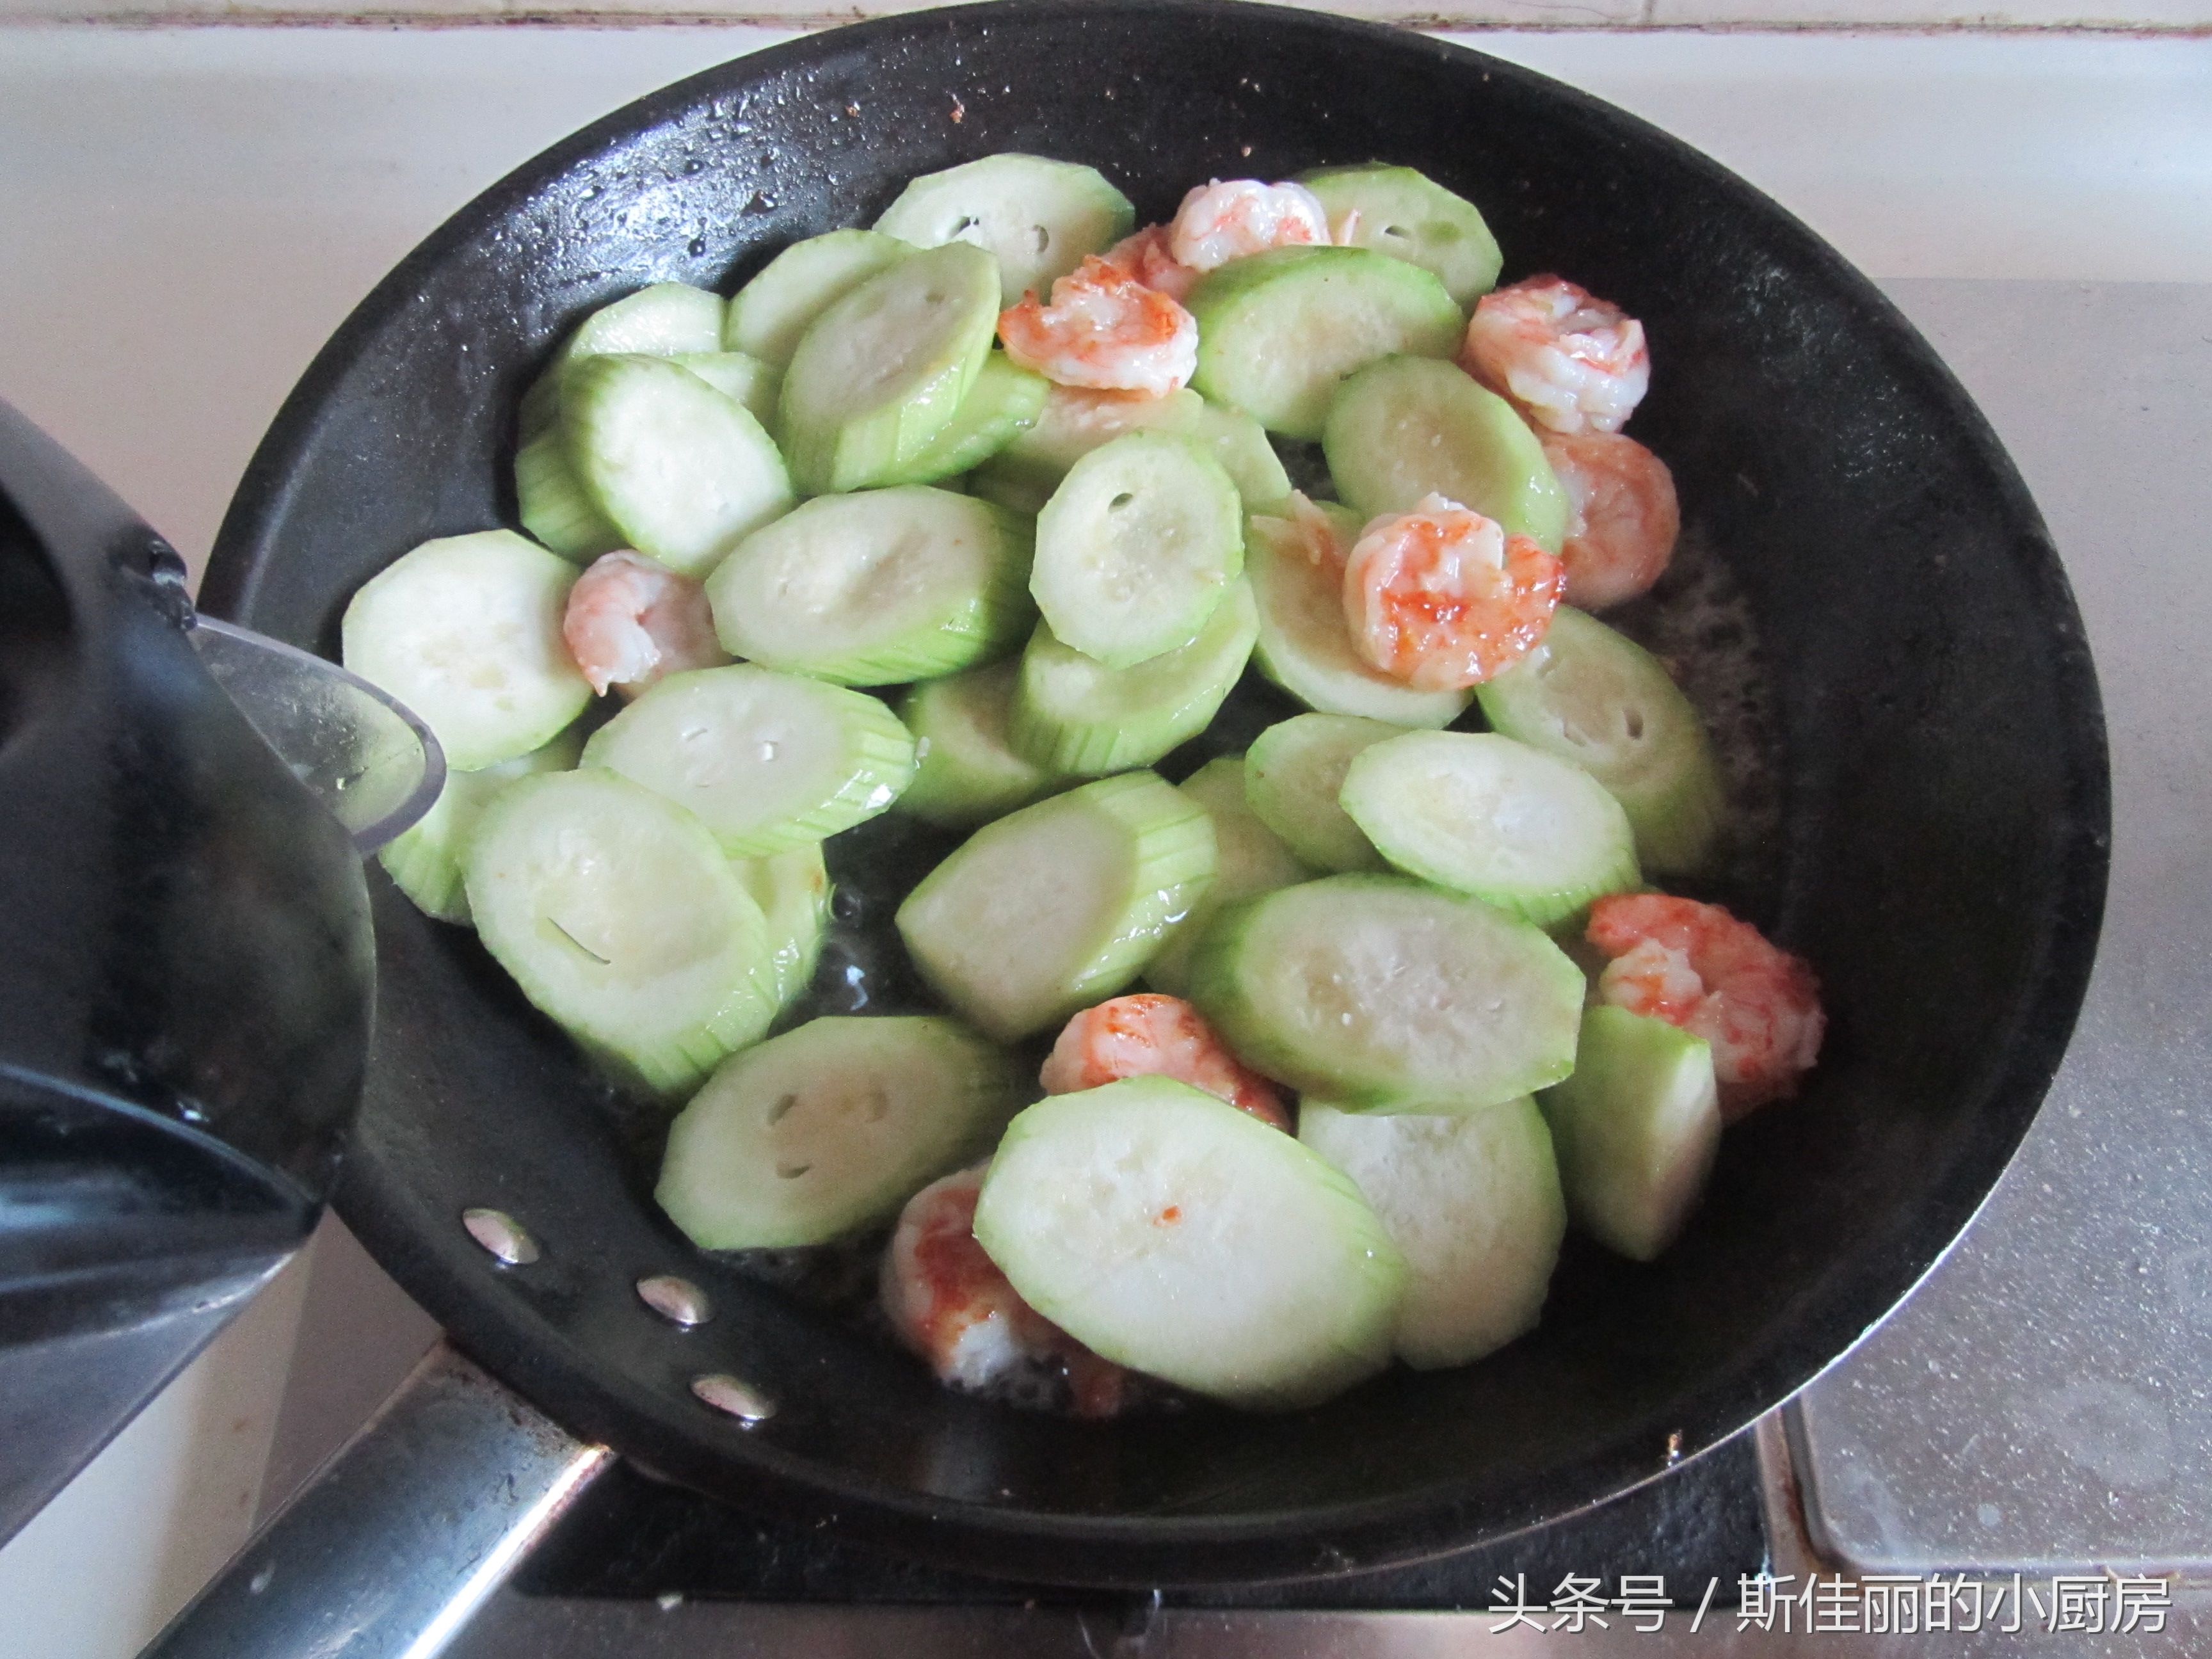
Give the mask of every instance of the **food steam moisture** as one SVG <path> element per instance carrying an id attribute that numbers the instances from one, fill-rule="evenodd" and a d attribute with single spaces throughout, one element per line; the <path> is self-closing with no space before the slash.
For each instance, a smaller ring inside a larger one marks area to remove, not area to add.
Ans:
<path id="1" fill-rule="evenodd" d="M 1194 1395 L 1259 1410 L 1312 1406 L 1385 1366 L 1470 1364 L 1536 1325 L 1568 1218 L 1613 1249 L 1650 1260 L 1694 1218 L 1724 1116 L 1788 1095 L 1816 1054 L 1822 1023 L 1811 970 L 1715 906 L 1635 894 L 1645 876 L 1710 878 L 1727 845 L 1729 793 L 1702 715 L 1660 660 L 1558 594 L 1639 594 L 1667 568 L 1678 526 L 1664 464 L 1618 433 L 1653 370 L 1634 318 L 1549 274 L 1494 289 L 1504 261 L 1476 204 L 1410 168 L 1361 161 L 1291 181 L 1200 180 L 1170 220 L 1144 227 L 1115 185 L 1079 162 L 1004 154 L 915 179 L 879 218 L 779 248 L 734 295 L 655 283 L 584 317 L 520 400 L 514 465 L 520 526 L 427 542 L 362 587 L 343 618 L 345 659 L 428 720 L 453 771 L 434 812 L 380 856 L 416 906 L 483 945 L 617 1089 L 673 1107 L 656 1196 L 701 1249 L 776 1254 L 876 1247 L 890 1327 L 949 1385 L 1093 1416 Z M 817 978 L 840 867 L 866 892 L 858 927 Z M 915 881 L 842 838 L 886 812 L 867 843 L 924 855 Z M 1564 951 L 1595 908 L 1596 981 Z M 865 989 L 852 951 L 904 967 Z"/>

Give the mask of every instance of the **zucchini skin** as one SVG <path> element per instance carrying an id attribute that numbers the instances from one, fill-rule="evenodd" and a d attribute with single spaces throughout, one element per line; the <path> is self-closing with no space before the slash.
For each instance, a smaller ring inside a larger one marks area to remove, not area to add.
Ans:
<path id="1" fill-rule="evenodd" d="M 1059 641 L 1040 623 L 1024 653 L 1011 726 L 1013 748 L 1033 763 L 1057 775 L 1099 776 L 1151 764 L 1206 728 L 1241 678 L 1258 633 L 1258 617 L 1249 587 L 1241 578 L 1232 583 L 1195 640 L 1178 649 L 1123 670 L 1109 669 Z"/>
<path id="2" fill-rule="evenodd" d="M 1137 977 L 1171 930 L 1212 883 L 1218 859 L 1211 820 L 1202 807 L 1153 773 L 1137 771 L 1093 781 L 988 823 L 930 872 L 900 905 L 896 922 L 908 954 L 928 984 L 961 1014 L 999 1041 L 1010 1042 L 1055 1026 L 1078 1010 L 1115 994 Z M 1004 938 L 1017 928 L 1051 946 L 1053 971 L 1018 984 L 1004 980 Z M 1097 882 L 1105 902 L 1083 908 L 1052 933 L 1039 933 L 1036 914 L 1086 878 Z M 1103 854 L 1104 868 L 1073 866 L 1066 848 L 1085 844 Z"/>
<path id="3" fill-rule="evenodd" d="M 1585 1012 L 1576 1073 L 1537 1097 L 1551 1127 L 1569 1209 L 1577 1225 L 1609 1248 L 1636 1261 L 1652 1261 L 1673 1242 L 1698 1204 L 1717 1155 L 1723 1127 L 1709 1044 L 1663 1021 L 1602 1004 Z"/>

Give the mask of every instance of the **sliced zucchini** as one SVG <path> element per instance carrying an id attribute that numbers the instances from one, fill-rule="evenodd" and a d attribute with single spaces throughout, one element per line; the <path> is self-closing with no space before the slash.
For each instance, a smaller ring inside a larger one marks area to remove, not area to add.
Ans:
<path id="1" fill-rule="evenodd" d="M 1311 714 L 1294 717 L 1267 728 L 1251 745 L 1247 757 L 1246 780 L 1249 802 L 1254 813 L 1307 865 L 1324 872 L 1380 871 L 1388 866 L 1359 824 L 1345 811 L 1339 800 L 1346 771 L 1356 757 L 1370 746 L 1406 735 L 1402 728 L 1358 717 Z"/>
<path id="2" fill-rule="evenodd" d="M 516 455 L 515 477 L 520 520 L 526 530 L 553 550 L 581 562 L 629 544 L 624 533 L 603 513 L 577 473 L 560 419 L 560 375 L 565 359 L 531 388 L 523 422 L 526 437 Z M 678 352 L 668 359 L 733 399 L 763 423 L 773 416 L 775 374 L 757 360 L 733 351 Z"/>
<path id="3" fill-rule="evenodd" d="M 1291 439 L 1317 440 L 1341 380 L 1380 358 L 1402 354 L 1446 359 L 1458 349 L 1464 319 L 1441 281 L 1419 267 L 1358 248 L 1285 247 L 1234 261 L 1204 277 L 1186 301 L 1199 324 L 1201 342 L 1192 386 L 1206 397 L 1250 415 L 1269 431 Z"/>
<path id="4" fill-rule="evenodd" d="M 750 355 L 779 373 L 787 367 L 803 333 L 820 313 L 856 286 L 913 252 L 911 245 L 867 229 L 847 228 L 799 240 L 781 251 L 730 300 L 721 343 L 728 349 Z"/>
<path id="5" fill-rule="evenodd" d="M 672 357 L 689 354 L 713 353 L 720 350 L 725 302 L 708 291 L 678 283 L 655 284 L 594 312 L 566 339 L 550 362 L 526 391 L 519 410 L 520 439 L 526 444 L 556 428 L 561 413 L 564 374 L 572 363 L 589 356 L 617 354 Z"/>
<path id="6" fill-rule="evenodd" d="M 740 351 L 726 350 L 677 354 L 670 360 L 744 406 L 766 428 L 775 419 L 781 372 L 761 359 Z"/>
<path id="7" fill-rule="evenodd" d="M 1391 864 L 1412 875 L 1488 901 L 1542 927 L 1580 913 L 1606 893 L 1632 890 L 1641 884 L 1630 823 L 1617 801 L 1585 770 L 1502 735 L 1453 732 L 1423 732 L 1396 736 L 1358 752 L 1344 777 L 1340 799 L 1342 810 Z"/>
<path id="8" fill-rule="evenodd" d="M 915 779 L 896 803 L 896 810 L 942 827 L 969 830 L 1020 807 L 1053 789 L 1060 781 L 1057 775 L 1029 761 L 1012 747 L 1009 725 L 1021 665 L 1013 659 L 915 685 L 897 705 L 897 712 L 916 739 L 918 767 Z"/>
<path id="9" fill-rule="evenodd" d="M 1023 1081 L 1009 1060 L 952 1020 L 930 1017 L 829 1017 L 813 1020 L 734 1057 L 719 1069 L 672 1125 L 654 1198 L 694 1243 L 705 1249 L 782 1249 L 825 1243 L 888 1223 L 911 1194 L 938 1176 L 988 1152 L 1013 1111 Z"/>
<path id="10" fill-rule="evenodd" d="M 850 491 L 899 480 L 951 421 L 982 368 L 996 327 L 996 269 L 987 253 L 957 244 L 902 259 L 862 282 L 821 312 L 796 346 L 780 393 L 778 432 L 799 490 L 807 494 Z"/>
<path id="11" fill-rule="evenodd" d="M 1036 520 L 1036 554 L 1030 589 L 1054 638 L 1110 668 L 1127 668 L 1188 644 L 1195 638 L 1243 567 L 1243 526 L 1237 490 L 1221 465 L 1193 445 L 1156 433 L 1131 433 L 1085 454 L 1071 469 Z"/>
<path id="12" fill-rule="evenodd" d="M 1510 404 L 1478 384 L 1455 364 L 1423 356 L 1396 356 L 1374 363 L 1346 380 L 1329 408 L 1322 438 L 1328 467 L 1344 500 L 1366 517 L 1410 512 L 1431 492 L 1495 520 L 1510 534 L 1528 536 L 1555 554 L 1562 546 L 1572 507 L 1532 429 Z"/>
<path id="13" fill-rule="evenodd" d="M 1574 1073 L 1537 1097 L 1554 1138 L 1569 1207 L 1576 1223 L 1606 1245 L 1635 1260 L 1652 1261 L 1673 1241 L 1699 1199 L 1717 1154 L 1723 1127 L 1710 1045 L 1668 1022 L 1600 1005 L 1585 1012 Z"/>
<path id="14" fill-rule="evenodd" d="M 465 891 L 481 939 L 533 1004 L 562 1026 L 619 1081 L 665 1097 L 686 1093 L 729 1053 L 759 1038 L 775 1010 L 766 928 L 761 912 L 703 825 L 669 800 L 600 768 L 516 780 L 485 808 L 465 858 Z"/>
<path id="15" fill-rule="evenodd" d="M 500 763 L 539 750 L 573 721 L 592 698 L 591 689 L 568 654 L 561 630 L 567 596 L 579 573 L 574 565 L 512 532 L 501 530 L 434 539 L 410 551 L 363 585 L 346 607 L 341 630 L 343 665 L 393 696 L 431 726 L 452 770 L 466 772 Z"/>
<path id="16" fill-rule="evenodd" d="M 556 360 L 563 365 L 600 355 L 676 356 L 681 353 L 715 352 L 722 349 L 726 303 L 714 293 L 685 284 L 665 283 L 650 285 L 592 313 L 568 338 Z"/>
<path id="17" fill-rule="evenodd" d="M 1128 668 L 1112 669 L 1064 645 L 1041 624 L 1024 652 L 1011 732 L 1015 749 L 1037 764 L 1066 775 L 1101 775 L 1151 763 L 1206 728 L 1241 676 L 1256 636 L 1257 618 L 1249 584 L 1236 580 L 1196 638 L 1187 645 Z"/>
<path id="18" fill-rule="evenodd" d="M 1247 1064 L 1344 1109 L 1437 1115 L 1484 1109 L 1559 1080 L 1572 1070 L 1585 978 L 1541 930 L 1477 901 L 1393 876 L 1344 875 L 1303 884 L 1225 908 L 1200 942 L 1192 966 L 1191 997 Z"/>
<path id="19" fill-rule="evenodd" d="M 1499 247 L 1476 206 L 1411 167 L 1372 164 L 1326 168 L 1304 174 L 1301 180 L 1321 200 L 1332 226 L 1344 225 L 1356 214 L 1349 244 L 1407 261 L 1435 273 L 1457 305 L 1465 309 L 1494 286 L 1503 262 Z"/>
<path id="20" fill-rule="evenodd" d="M 584 749 L 585 765 L 609 768 L 690 810 L 732 856 L 762 857 L 822 840 L 884 811 L 906 787 L 915 768 L 913 739 L 885 704 L 863 693 L 748 664 L 675 673 L 654 684 L 593 734 Z"/>
<path id="21" fill-rule="evenodd" d="M 1657 874 L 1692 874 L 1707 866 L 1720 839 L 1726 803 L 1721 773 L 1702 719 L 1657 659 L 1620 634 L 1581 611 L 1561 606 L 1545 637 L 1527 657 L 1478 689 L 1485 715 L 1495 731 L 1587 769 L 1620 802 L 1633 829 L 1638 858 L 1646 870 Z"/>
<path id="22" fill-rule="evenodd" d="M 956 241 L 974 244 L 993 254 L 1000 281 L 1000 307 L 1012 306 L 1029 290 L 1045 296 L 1054 279 L 1073 270 L 1085 256 L 1101 252 L 1134 229 L 1134 210 L 1127 198 L 1095 169 L 1086 166 L 1009 151 L 914 179 L 877 222 L 875 230 L 925 249 Z"/>
<path id="23" fill-rule="evenodd" d="M 1397 1356 L 1418 1370 L 1465 1365 L 1492 1352 L 1536 1326 L 1565 1230 L 1566 1209 L 1550 1135 L 1534 1103 L 1522 1097 L 1479 1112 L 1446 1116 L 1349 1115 L 1313 1100 L 1301 1103 L 1298 1139 L 1353 1181 L 1407 1260 L 1408 1273 L 1394 1338 Z"/>
<path id="24" fill-rule="evenodd" d="M 518 446 L 525 446 L 557 428 L 561 410 L 561 385 L 564 360 L 557 357 L 533 380 L 525 392 L 518 408 Z"/>
<path id="25" fill-rule="evenodd" d="M 766 925 L 774 997 L 779 1009 L 786 1008 L 811 986 L 830 915 L 830 883 L 819 842 L 764 857 L 733 861 L 740 882 L 762 910 Z"/>
<path id="26" fill-rule="evenodd" d="M 1211 453 L 1235 482 L 1246 510 L 1271 510 L 1286 501 L 1291 484 L 1263 428 L 1248 416 L 1209 403 L 1186 388 L 1157 398 L 1053 386 L 1036 421 L 977 471 L 976 491 L 1014 510 L 1040 512 L 1077 459 L 1128 432 L 1153 431 L 1183 439 Z"/>
<path id="27" fill-rule="evenodd" d="M 794 499 L 782 458 L 760 422 L 740 404 L 673 362 L 640 355 L 591 356 L 569 367 L 563 380 L 562 428 L 577 477 L 628 545 L 694 579 L 704 577 L 743 536 L 787 512 Z"/>
<path id="28" fill-rule="evenodd" d="M 1156 990 L 1179 996 L 1188 994 L 1191 954 L 1215 912 L 1225 904 L 1306 880 L 1312 874 L 1251 811 L 1247 800 L 1244 757 L 1225 757 L 1209 762 L 1177 787 L 1206 811 L 1213 828 L 1217 851 L 1217 875 L 1181 922 L 1176 924 L 1144 971 L 1146 983 Z"/>
<path id="29" fill-rule="evenodd" d="M 988 460 L 1039 419 L 1050 385 L 1043 377 L 1015 366 L 1001 350 L 988 352 L 975 380 L 949 423 L 916 454 L 893 482 L 921 483 L 951 479 Z"/>
<path id="30" fill-rule="evenodd" d="M 1029 630 L 1036 616 L 1028 594 L 1032 531 L 1028 521 L 982 501 L 932 487 L 907 486 L 816 498 L 744 539 L 707 580 L 707 592 L 721 643 L 733 654 L 775 668 L 848 684 L 899 684 L 957 671 L 1012 650 Z"/>
<path id="31" fill-rule="evenodd" d="M 1078 1009 L 1111 996 L 1130 982 L 1214 877 L 1215 853 L 1211 825 L 1203 809 L 1152 773 L 1138 772 L 1093 782 L 1018 811 L 983 827 L 927 876 L 896 912 L 898 929 L 917 967 L 939 994 L 980 1028 L 1001 1041 L 1012 1041 L 1059 1024 Z"/>
<path id="32" fill-rule="evenodd" d="M 1319 1403 L 1386 1365 L 1407 1270 L 1399 1252 L 1353 1183 L 1291 1137 L 1182 1082 L 1144 1076 L 1037 1102 L 1015 1118 L 993 1160 L 976 1206 L 974 1235 L 1029 1304 L 1108 1359 L 1206 1395 L 1249 1407 L 1290 1410 Z"/>
<path id="33" fill-rule="evenodd" d="M 1254 517 L 1247 520 L 1246 571 L 1258 605 L 1259 631 L 1254 658 L 1264 675 L 1316 712 L 1367 717 L 1408 728 L 1441 728 L 1457 718 L 1474 698 L 1471 690 L 1421 691 L 1376 670 L 1355 652 L 1346 617 L 1341 568 L 1311 559 L 1290 522 L 1273 517 Z M 1362 523 L 1358 515 L 1334 503 L 1319 502 L 1346 550 L 1358 539 Z"/>
<path id="34" fill-rule="evenodd" d="M 514 780 L 534 774 L 572 769 L 577 763 L 583 738 L 573 727 L 539 749 L 519 758 L 470 772 L 450 771 L 437 800 L 419 821 L 379 851 L 378 857 L 396 885 L 422 911 L 437 920 L 467 926 L 471 920 L 464 884 L 464 866 L 468 846 L 484 808 Z"/>
<path id="35" fill-rule="evenodd" d="M 565 438 L 556 426 L 520 447 L 514 463 L 519 519 L 524 530 L 550 550 L 580 564 L 625 546 L 623 532 L 602 513 L 578 478 L 569 459 Z"/>

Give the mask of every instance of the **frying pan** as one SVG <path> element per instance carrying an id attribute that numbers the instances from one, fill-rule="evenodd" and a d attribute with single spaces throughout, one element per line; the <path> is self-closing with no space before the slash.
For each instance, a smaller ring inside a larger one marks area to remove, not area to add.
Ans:
<path id="1" fill-rule="evenodd" d="M 624 1114 L 465 933 L 425 921 L 373 872 L 380 988 L 370 1081 L 337 1206 L 376 1257 L 486 1369 L 569 1430 L 700 1491 L 975 1571 L 1104 1587 L 1279 1578 L 1410 1559 L 1561 1516 L 1652 1477 L 1782 1401 L 1879 1321 L 1949 1245 L 1992 1186 L 2030 1121 L 2065 1043 L 2089 968 L 2104 893 L 2108 783 L 2098 691 L 2075 605 L 2037 512 L 1986 425 L 1923 341 L 1832 250 L 1740 179 L 1653 128 L 1522 70 L 1425 38 L 1298 11 L 1186 0 L 1017 0 L 864 23 L 762 52 L 641 100 L 531 161 L 458 214 L 380 285 L 313 364 L 258 451 L 223 526 L 202 597 L 212 611 L 331 655 L 346 599 L 373 573 L 421 539 L 515 521 L 507 478 L 517 399 L 568 325 L 592 307 L 656 279 L 731 289 L 793 238 L 872 219 L 912 175 L 1011 148 L 1094 163 L 1158 219 L 1192 181 L 1376 158 L 1412 164 L 1481 204 L 1507 253 L 1506 279 L 1558 269 L 1645 320 L 1657 370 L 1633 429 L 1674 468 L 1692 540 L 1715 550 L 1741 591 L 1771 684 L 1765 709 L 1780 763 L 1773 824 L 1729 898 L 1819 967 L 1832 1036 L 1803 1094 L 1730 1130 L 1703 1212 L 1668 1256 L 1638 1267 L 1571 1241 L 1538 1331 L 1473 1369 L 1389 1375 L 1308 1413 L 1255 1418 L 1206 1408 L 1101 1426 L 1026 1414 L 947 1393 L 886 1342 L 689 1246 L 649 1201 L 651 1131 Z M 833 871 L 864 915 L 884 915 L 930 851 L 889 830 L 833 843 Z M 704 1289 L 715 1316 L 684 1331 L 641 1304 L 635 1282 L 668 1273 Z M 543 1248 L 536 1261 L 503 1267 L 462 1226 L 473 1206 L 513 1216 Z M 781 1407 L 752 1428 L 702 1405 L 690 1384 L 708 1371 L 736 1376 Z M 853 960 L 882 1006 L 910 994 L 896 962 Z M 1245 719 L 1288 709 L 1248 689 Z"/>

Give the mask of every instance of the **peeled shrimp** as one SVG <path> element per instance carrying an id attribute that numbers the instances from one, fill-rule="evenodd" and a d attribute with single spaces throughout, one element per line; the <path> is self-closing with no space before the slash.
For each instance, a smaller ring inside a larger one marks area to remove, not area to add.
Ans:
<path id="1" fill-rule="evenodd" d="M 1122 1406 L 1127 1372 L 1085 1346 L 1029 1307 L 973 1236 L 974 1217 L 986 1164 L 944 1177 L 915 1194 L 906 1205 L 881 1265 L 881 1302 L 901 1340 L 927 1361 L 942 1382 L 969 1391 L 1017 1387 L 1040 1365 L 1058 1365 L 1068 1378 L 1075 1415 L 1095 1419 L 1112 1417 Z"/>
<path id="2" fill-rule="evenodd" d="M 596 693 L 604 695 L 611 684 L 634 694 L 668 674 L 689 669 L 720 665 L 733 660 L 719 642 L 703 585 L 635 551 L 608 552 L 593 562 L 569 589 L 562 631 L 569 653 Z"/>
<path id="3" fill-rule="evenodd" d="M 1332 238 L 1325 209 L 1311 191 L 1297 183 L 1263 184 L 1255 179 L 1213 181 L 1188 191 L 1169 228 L 1169 250 L 1176 261 L 1196 271 L 1209 271 L 1236 259 L 1281 246 L 1330 244 Z"/>
<path id="4" fill-rule="evenodd" d="M 1141 1075 L 1164 1075 L 1192 1085 L 1280 1129 L 1289 1130 L 1291 1121 L 1273 1085 L 1243 1066 L 1193 1006 L 1182 999 L 1150 993 L 1116 998 L 1076 1014 L 1063 1029 L 1039 1078 L 1048 1095 L 1073 1092 Z"/>
<path id="5" fill-rule="evenodd" d="M 1794 1094 L 1798 1077 L 1814 1064 L 1826 1026 L 1815 978 L 1805 961 L 1771 945 L 1757 930 L 1719 907 L 1660 894 L 1605 896 L 1593 905 L 1586 937 L 1611 959 L 1597 981 L 1601 1001 L 1675 1024 L 1711 1044 L 1723 1115 L 1732 1121 L 1761 1104 Z"/>
<path id="6" fill-rule="evenodd" d="M 1671 558 L 1680 531 L 1679 506 L 1670 471 L 1658 457 L 1634 440 L 1618 434 L 1592 430 L 1573 434 L 1544 434 L 1541 447 L 1573 504 L 1573 517 L 1562 547 L 1566 602 L 1585 610 L 1601 609 L 1643 594 L 1659 579 Z"/>
<path id="7" fill-rule="evenodd" d="M 1288 511 L 1285 517 L 1265 519 L 1264 523 L 1284 526 L 1293 544 L 1316 568 L 1342 574 L 1349 551 L 1341 543 L 1335 527 L 1326 514 L 1304 492 L 1293 489 L 1288 499 Z"/>
<path id="8" fill-rule="evenodd" d="M 1195 369 L 1198 334 L 1195 320 L 1180 304 L 1095 255 L 1054 283 L 1050 306 L 1041 305 L 1033 292 L 1000 315 L 998 331 L 1012 361 L 1060 385 L 1164 396 L 1186 384 Z"/>
<path id="9" fill-rule="evenodd" d="M 1560 599 L 1561 562 L 1529 538 L 1507 535 L 1500 524 L 1432 493 L 1409 513 L 1370 520 L 1346 558 L 1343 602 L 1357 654 L 1382 672 L 1424 690 L 1458 689 L 1481 684 L 1526 655 L 1544 637 Z"/>
<path id="10" fill-rule="evenodd" d="M 1101 256 L 1106 263 L 1148 288 L 1181 302 L 1204 273 L 1177 262 L 1170 248 L 1170 228 L 1165 225 L 1152 225 L 1126 238 Z"/>
<path id="11" fill-rule="evenodd" d="M 1649 386 L 1650 360 L 1642 325 L 1614 307 L 1557 276 L 1540 276 L 1482 296 L 1467 329 L 1460 362 L 1475 379 L 1515 404 L 1533 424 L 1554 433 L 1617 432 L 1642 398 Z"/>

